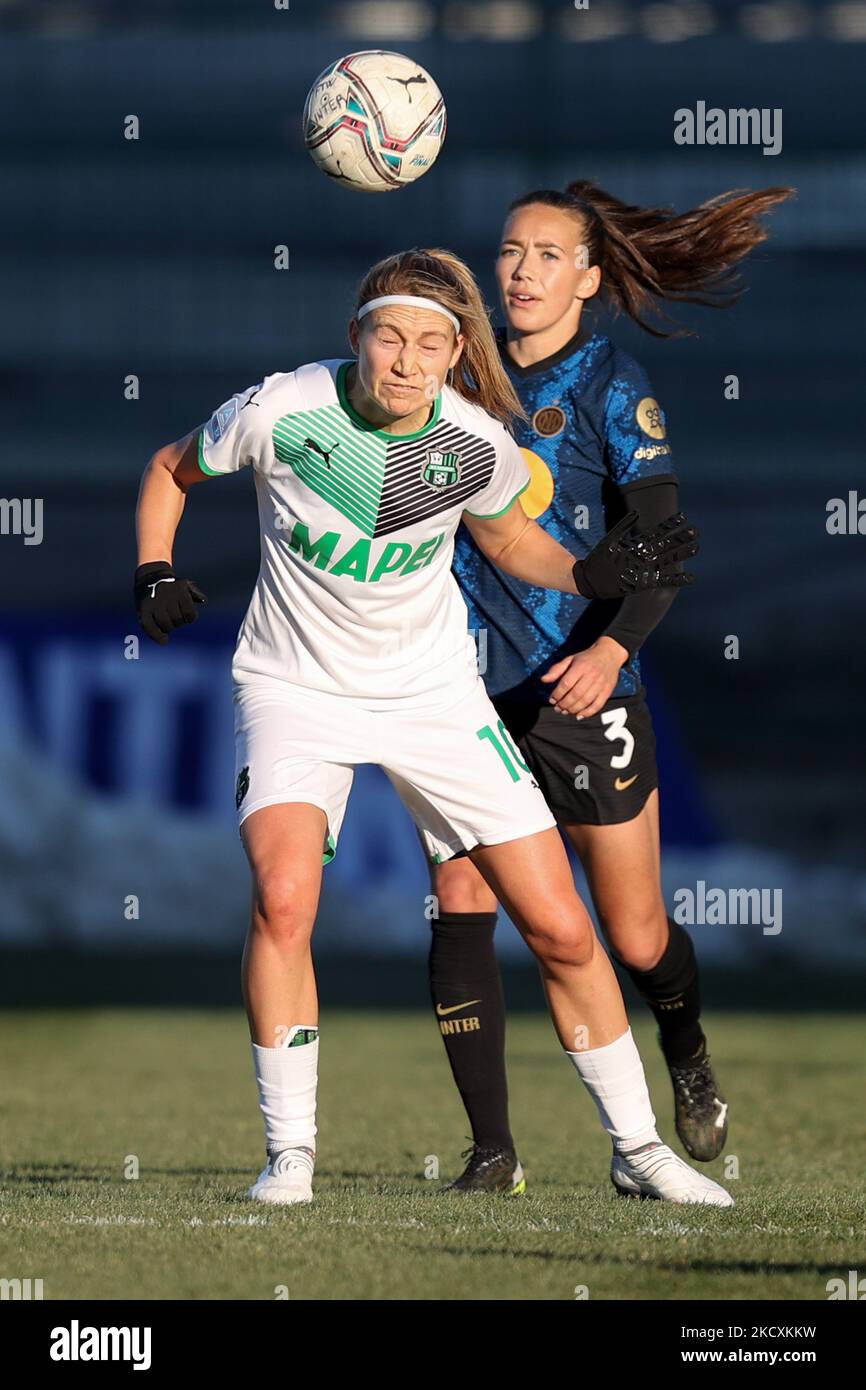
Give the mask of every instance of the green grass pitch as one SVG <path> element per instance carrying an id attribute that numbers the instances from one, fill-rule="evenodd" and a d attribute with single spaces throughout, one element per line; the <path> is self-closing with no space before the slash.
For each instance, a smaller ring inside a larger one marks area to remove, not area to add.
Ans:
<path id="1" fill-rule="evenodd" d="M 543 1015 L 512 1015 L 508 1041 L 513 1125 L 530 1186 L 524 1199 L 444 1196 L 440 1187 L 459 1170 L 466 1123 L 432 1019 L 417 1013 L 327 1011 L 323 1014 L 316 1200 L 310 1208 L 272 1209 L 247 1201 L 244 1191 L 262 1167 L 264 1149 L 245 1020 L 239 1010 L 10 1011 L 2 1017 L 0 1276 L 42 1279 L 45 1299 L 573 1299 L 582 1287 L 591 1299 L 825 1299 L 828 1278 L 866 1267 L 866 1196 L 862 1182 L 866 1070 L 861 1021 L 852 1016 L 715 1014 L 706 1021 L 713 1057 L 732 1109 L 728 1153 L 740 1175 L 726 1179 L 724 1158 L 707 1169 L 733 1191 L 736 1208 L 718 1211 L 617 1198 L 608 1178 L 609 1146 L 589 1101 Z M 662 1134 L 674 1143 L 670 1085 L 646 1014 L 635 1020 Z M 424 1177 L 438 1159 L 441 1182 Z"/>

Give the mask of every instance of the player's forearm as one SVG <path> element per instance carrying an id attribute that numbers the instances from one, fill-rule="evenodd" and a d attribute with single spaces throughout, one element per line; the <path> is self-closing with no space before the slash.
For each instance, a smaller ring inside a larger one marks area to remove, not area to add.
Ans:
<path id="1" fill-rule="evenodd" d="M 144 471 L 140 488 L 136 516 L 136 530 L 138 553 L 138 565 L 162 560 L 171 563 L 175 536 L 184 509 L 186 494 L 171 470 L 161 459 L 160 455 L 155 455 Z"/>
<path id="2" fill-rule="evenodd" d="M 679 592 L 676 588 L 660 589 L 625 596 L 616 615 L 605 631 L 605 636 L 611 638 L 623 648 L 628 656 L 634 655 L 666 615 Z"/>
<path id="3" fill-rule="evenodd" d="M 496 553 L 488 556 L 495 565 L 509 574 L 530 584 L 573 594 L 577 593 L 573 570 L 576 557 L 564 548 L 536 522 L 527 518 L 526 525 L 517 537 Z"/>
<path id="4" fill-rule="evenodd" d="M 606 630 L 606 635 L 618 643 L 631 656 L 639 649 L 667 613 L 678 592 L 677 588 L 660 588 L 626 596 L 622 602 L 616 615 Z M 679 510 L 678 482 L 675 474 L 665 474 L 640 480 L 624 486 L 621 491 L 625 506 L 636 511 L 638 515 L 638 530 L 648 531 Z"/>

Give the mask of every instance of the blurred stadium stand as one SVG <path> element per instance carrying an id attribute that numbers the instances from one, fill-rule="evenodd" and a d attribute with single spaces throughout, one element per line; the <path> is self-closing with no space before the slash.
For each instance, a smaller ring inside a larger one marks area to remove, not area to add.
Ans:
<path id="1" fill-rule="evenodd" d="M 535 39 L 597 44 L 635 36 L 666 44 L 731 35 L 770 44 L 812 39 L 854 43 L 866 37 L 866 20 L 858 0 L 765 0 L 761 4 L 735 0 L 643 0 L 636 3 L 565 3 L 561 0 L 280 0 L 252 5 L 239 0 L 141 0 L 133 7 L 121 0 L 3 0 L 2 25 L 9 32 L 34 33 L 47 37 L 86 36 L 94 33 L 211 31 L 254 32 L 268 27 L 273 12 L 291 16 L 293 29 L 362 38 L 366 46 L 399 40 L 415 42 L 441 37 L 455 42 L 528 43 Z"/>

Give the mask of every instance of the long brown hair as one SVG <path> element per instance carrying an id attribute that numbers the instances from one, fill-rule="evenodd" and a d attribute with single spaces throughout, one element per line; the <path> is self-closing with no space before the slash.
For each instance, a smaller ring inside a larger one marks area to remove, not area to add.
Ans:
<path id="1" fill-rule="evenodd" d="M 509 428 L 514 415 L 527 420 L 526 413 L 503 367 L 486 306 L 471 270 L 458 256 L 442 248 L 413 248 L 385 258 L 371 267 L 363 278 L 356 295 L 356 312 L 369 300 L 388 294 L 413 294 L 433 299 L 459 317 L 464 341 L 463 351 L 453 371 L 452 388 L 466 400 L 479 406 Z"/>
<path id="2" fill-rule="evenodd" d="M 682 214 L 666 207 L 643 207 L 627 204 L 586 179 L 569 182 L 565 191 L 542 189 L 522 195 L 509 204 L 509 212 L 537 201 L 581 217 L 589 267 L 597 264 L 602 270 L 601 292 L 615 313 L 624 312 L 646 331 L 658 337 L 691 335 L 691 330 L 680 327 L 667 331 L 648 322 L 648 316 L 676 324 L 661 306 L 666 301 L 691 302 L 719 308 L 733 304 L 743 291 L 737 267 L 747 254 L 769 236 L 761 217 L 795 192 L 789 187 L 773 187 L 755 192 L 736 190 L 719 195 Z"/>

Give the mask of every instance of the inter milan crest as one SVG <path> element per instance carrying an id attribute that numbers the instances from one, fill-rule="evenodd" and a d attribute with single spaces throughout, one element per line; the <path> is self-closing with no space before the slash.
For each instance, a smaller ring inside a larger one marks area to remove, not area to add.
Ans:
<path id="1" fill-rule="evenodd" d="M 436 488 L 441 489 L 455 484 L 459 479 L 460 454 L 438 450 L 427 450 L 421 474 L 423 481 Z"/>
<path id="2" fill-rule="evenodd" d="M 551 438 L 561 433 L 565 426 L 567 417 L 563 409 L 557 405 L 548 405 L 540 408 L 534 413 L 531 419 L 532 427 L 538 435 L 547 438 Z"/>

